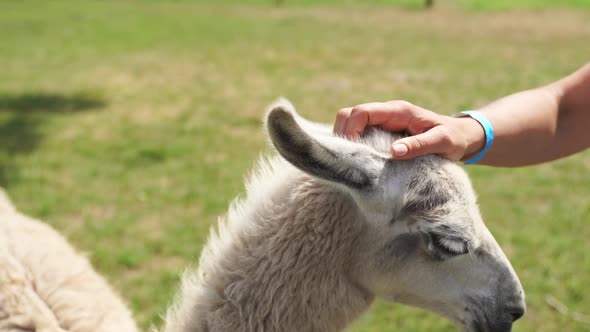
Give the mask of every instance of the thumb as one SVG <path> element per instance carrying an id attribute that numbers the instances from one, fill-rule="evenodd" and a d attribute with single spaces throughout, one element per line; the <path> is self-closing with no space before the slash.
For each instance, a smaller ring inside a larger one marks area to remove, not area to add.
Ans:
<path id="1" fill-rule="evenodd" d="M 444 130 L 438 126 L 421 134 L 404 138 L 394 142 L 391 147 L 391 152 L 394 158 L 402 160 L 410 159 L 430 154 L 444 154 L 451 149 L 451 141 L 445 130 Z"/>

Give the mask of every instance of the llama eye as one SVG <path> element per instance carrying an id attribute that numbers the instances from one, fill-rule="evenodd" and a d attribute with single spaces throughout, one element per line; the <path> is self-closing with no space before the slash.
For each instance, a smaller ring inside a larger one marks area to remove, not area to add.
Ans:
<path id="1" fill-rule="evenodd" d="M 429 247 L 433 249 L 433 253 L 439 258 L 450 257 L 465 254 L 468 252 L 468 245 L 467 241 L 458 238 L 452 237 L 445 237 L 439 234 L 435 233 L 429 233 L 430 243 Z"/>

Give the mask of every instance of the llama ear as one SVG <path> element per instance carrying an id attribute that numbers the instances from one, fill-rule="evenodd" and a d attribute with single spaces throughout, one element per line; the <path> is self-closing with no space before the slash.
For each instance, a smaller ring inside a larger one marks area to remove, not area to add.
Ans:
<path id="1" fill-rule="evenodd" d="M 280 99 L 271 106 L 266 118 L 266 124 L 270 139 L 278 151 L 287 161 L 308 174 L 330 181 L 339 183 L 356 190 L 367 190 L 375 185 L 386 158 L 384 158 L 366 146 L 334 136 L 324 126 L 307 121 L 299 116 L 295 111 L 293 106 L 286 99 Z"/>

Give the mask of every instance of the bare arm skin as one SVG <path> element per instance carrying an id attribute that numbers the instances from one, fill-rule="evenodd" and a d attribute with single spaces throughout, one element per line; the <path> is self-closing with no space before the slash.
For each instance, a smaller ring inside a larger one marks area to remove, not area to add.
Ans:
<path id="1" fill-rule="evenodd" d="M 568 76 L 547 86 L 510 95 L 479 109 L 491 122 L 495 131 L 495 143 L 479 164 L 498 166 L 522 166 L 541 163 L 570 155 L 590 147 L 590 63 Z M 478 122 L 470 118 L 453 118 L 437 114 L 404 101 L 391 101 L 384 103 L 370 103 L 342 109 L 338 113 L 334 129 L 334 133 L 351 137 L 359 136 L 367 126 L 374 125 L 380 126 L 387 130 L 400 131 L 406 130 L 414 135 L 396 142 L 392 148 L 392 155 L 397 159 L 408 159 L 427 154 L 438 154 L 452 160 L 466 160 L 473 156 L 483 148 L 485 143 L 485 134 Z"/>

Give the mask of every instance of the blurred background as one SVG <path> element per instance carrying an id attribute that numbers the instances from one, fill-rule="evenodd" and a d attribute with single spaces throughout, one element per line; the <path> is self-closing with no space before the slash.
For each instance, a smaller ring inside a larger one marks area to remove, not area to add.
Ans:
<path id="1" fill-rule="evenodd" d="M 280 94 L 292 100 L 301 114 L 312 120 L 332 123 L 339 108 L 364 102 L 403 99 L 444 114 L 479 106 L 510 93 L 548 83 L 570 73 L 590 60 L 590 0 L 452 0 L 246 0 L 147 1 L 117 0 L 91 1 L 6 1 L 0 3 L 0 181 L 21 211 L 49 223 L 90 256 L 94 265 L 130 303 L 142 328 L 161 324 L 161 314 L 172 299 L 181 269 L 197 260 L 211 225 L 225 212 L 231 199 L 244 192 L 242 180 L 266 146 L 260 120 L 267 105 Z M 553 163 L 518 170 L 475 166 L 467 167 L 477 191 L 484 219 L 512 262 L 527 292 L 528 314 L 514 326 L 517 331 L 590 331 L 590 190 L 590 152 Z M 455 331 L 450 323 L 425 311 L 379 301 L 349 331 Z"/>

